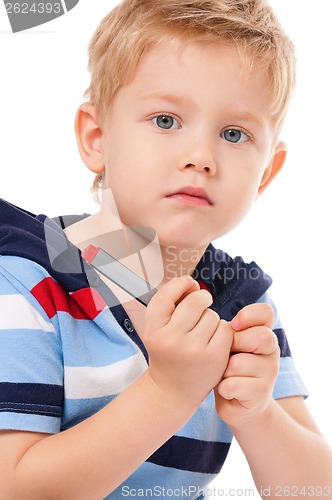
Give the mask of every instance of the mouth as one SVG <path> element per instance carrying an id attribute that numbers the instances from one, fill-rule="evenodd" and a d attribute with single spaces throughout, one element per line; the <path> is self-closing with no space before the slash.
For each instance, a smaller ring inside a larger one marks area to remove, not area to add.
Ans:
<path id="1" fill-rule="evenodd" d="M 167 198 L 183 203 L 199 206 L 208 206 L 212 205 L 212 202 L 204 189 L 204 188 L 195 187 L 191 186 L 187 186 L 178 190 L 178 191 L 167 196 Z"/>

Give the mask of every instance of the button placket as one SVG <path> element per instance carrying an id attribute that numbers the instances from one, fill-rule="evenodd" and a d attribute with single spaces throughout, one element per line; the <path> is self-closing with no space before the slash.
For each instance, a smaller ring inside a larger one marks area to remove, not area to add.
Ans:
<path id="1" fill-rule="evenodd" d="M 134 332 L 134 328 L 132 322 L 128 319 L 130 318 L 126 318 L 123 322 L 122 324 L 127 333 L 132 333 Z"/>

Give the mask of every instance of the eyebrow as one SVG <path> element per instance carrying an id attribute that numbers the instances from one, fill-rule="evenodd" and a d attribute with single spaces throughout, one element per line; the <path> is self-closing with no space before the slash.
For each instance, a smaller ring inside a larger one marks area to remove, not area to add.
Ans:
<path id="1" fill-rule="evenodd" d="M 266 122 L 264 118 L 263 118 L 259 115 L 246 110 L 237 110 L 234 112 L 234 116 L 236 120 L 241 120 L 253 122 L 257 123 L 262 126 L 264 126 Z"/>
<path id="2" fill-rule="evenodd" d="M 192 104 L 192 100 L 186 96 L 185 95 L 181 95 L 173 94 L 162 92 L 148 92 L 143 94 L 142 93 L 141 98 L 145 100 L 152 99 L 157 99 L 167 101 L 176 104 L 178 104 L 182 102 L 186 102 Z"/>
<path id="3" fill-rule="evenodd" d="M 163 92 L 148 92 L 142 94 L 141 97 L 144 100 L 152 99 L 156 99 L 167 101 L 171 103 L 176 104 L 186 103 L 192 105 L 194 102 L 188 97 L 184 95 L 180 95 Z M 232 121 L 242 120 L 256 123 L 261 126 L 264 126 L 266 122 L 261 116 L 250 111 L 238 109 L 239 110 L 235 110 L 227 111 L 227 115 L 232 115 Z"/>

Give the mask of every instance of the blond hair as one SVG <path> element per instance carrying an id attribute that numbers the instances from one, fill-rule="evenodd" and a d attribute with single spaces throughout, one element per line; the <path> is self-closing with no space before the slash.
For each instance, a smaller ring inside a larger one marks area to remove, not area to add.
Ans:
<path id="1" fill-rule="evenodd" d="M 273 98 L 271 104 L 271 114 L 275 118 L 277 135 L 281 128 L 295 84 L 295 69 L 296 65 L 293 44 L 283 30 L 276 16 L 266 0 L 123 0 L 100 22 L 89 45 L 89 57 L 88 68 L 91 74 L 91 83 L 84 95 L 95 105 L 102 123 L 106 118 L 109 108 L 117 90 L 132 79 L 142 55 L 153 46 L 166 40 L 218 43 L 228 41 L 237 47 L 247 69 L 262 69 L 268 77 Z M 102 185 L 103 174 L 97 174 L 91 190 L 96 193 Z"/>

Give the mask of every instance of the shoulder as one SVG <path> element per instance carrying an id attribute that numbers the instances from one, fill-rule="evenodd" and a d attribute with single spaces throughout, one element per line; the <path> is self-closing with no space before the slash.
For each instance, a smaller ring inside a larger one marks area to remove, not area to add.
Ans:
<path id="1" fill-rule="evenodd" d="M 21 256 L 11 255 L 0 255 L 0 275 L 4 279 L 19 287 L 19 283 L 26 289 L 31 289 L 41 280 L 50 276 L 47 270 L 41 265 L 34 261 Z"/>
<path id="2" fill-rule="evenodd" d="M 47 295 L 44 290 L 40 295 L 40 289 L 45 290 L 45 285 L 54 282 L 47 271 L 40 265 L 33 261 L 17 256 L 0 256 L 0 302 L 2 306 L 3 315 L 6 311 L 6 317 L 10 324 L 14 321 L 14 318 L 19 316 L 24 324 L 29 325 L 29 329 L 37 328 L 41 326 L 43 330 L 56 332 L 51 322 L 53 315 L 49 315 L 49 310 L 45 306 L 45 298 Z M 8 318 L 12 318 L 10 322 Z"/>
<path id="3" fill-rule="evenodd" d="M 58 312 L 65 309 L 67 304 L 72 302 L 70 295 L 67 290 L 63 287 L 39 264 L 31 260 L 22 257 L 14 256 L 0 256 L 0 299 L 3 303 L 11 304 L 10 309 L 13 315 L 19 311 L 21 316 L 25 315 L 30 316 L 37 315 L 42 317 L 48 324 L 53 323 L 53 327 L 57 329 L 58 325 L 56 318 Z"/>

